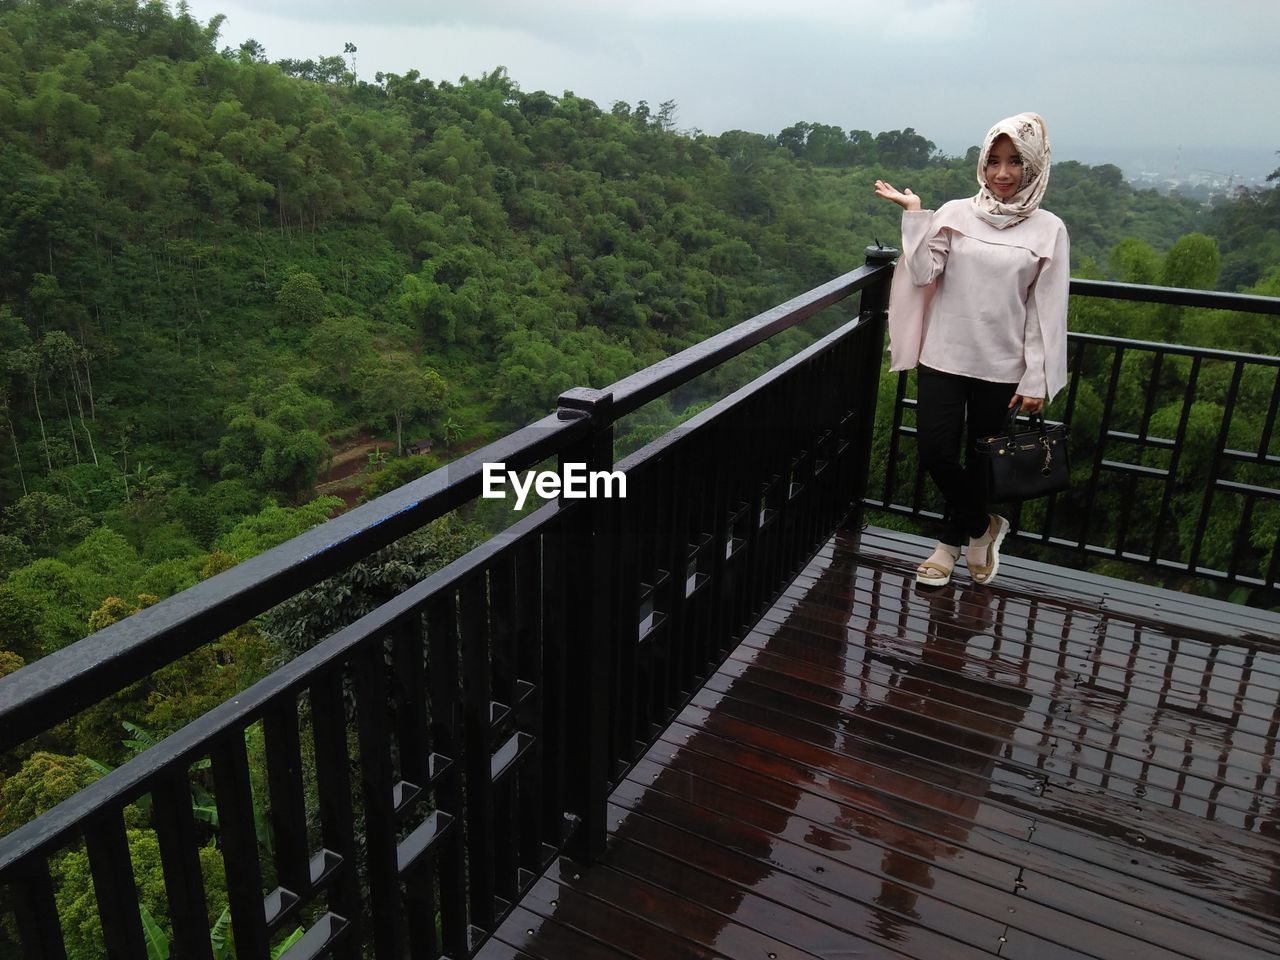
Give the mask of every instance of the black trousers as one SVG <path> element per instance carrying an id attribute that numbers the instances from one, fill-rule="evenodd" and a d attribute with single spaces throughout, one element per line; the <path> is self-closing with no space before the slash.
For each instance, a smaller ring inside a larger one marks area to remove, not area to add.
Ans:
<path id="1" fill-rule="evenodd" d="M 1007 416 L 1008 405 L 1017 388 L 1017 383 L 997 383 L 943 372 L 922 366 L 918 370 L 917 431 L 920 463 L 937 485 L 946 503 L 940 542 L 957 548 L 985 532 L 989 523 L 985 474 L 976 469 L 975 440 L 999 432 Z M 961 463 L 962 440 L 966 458 Z"/>

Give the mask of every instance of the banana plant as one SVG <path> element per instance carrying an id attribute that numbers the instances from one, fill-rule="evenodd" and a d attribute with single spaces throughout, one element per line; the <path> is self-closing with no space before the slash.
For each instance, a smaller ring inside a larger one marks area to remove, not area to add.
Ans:
<path id="1" fill-rule="evenodd" d="M 230 926 L 230 916 L 229 907 L 224 909 L 211 929 L 210 934 L 212 948 L 215 960 L 229 960 L 231 953 Z"/>
<path id="2" fill-rule="evenodd" d="M 145 906 L 140 904 L 139 908 L 147 951 L 147 960 L 168 960 L 170 953 L 170 943 L 168 938 Z"/>
<path id="3" fill-rule="evenodd" d="M 147 951 L 147 960 L 168 960 L 170 948 L 169 940 L 146 907 L 139 905 Z M 192 812 L 195 819 L 205 822 L 216 829 L 219 825 L 219 817 L 215 798 L 198 783 L 192 781 Z M 232 948 L 229 908 L 224 910 L 209 932 L 215 960 L 230 960 Z M 131 737 L 120 742 L 136 755 L 156 745 L 159 741 L 150 731 L 129 721 L 122 721 L 122 725 Z M 255 828 L 260 845 L 270 854 L 272 837 L 265 808 L 254 796 L 253 803 Z M 298 927 L 272 951 L 272 960 L 276 960 L 305 933 L 304 928 Z M 139 799 L 138 804 L 143 813 L 149 815 L 152 798 L 148 795 Z M 191 771 L 207 769 L 211 762 L 207 757 L 190 766 Z M 110 772 L 111 768 L 90 758 L 89 763 L 102 774 Z M 246 741 L 262 733 L 251 728 L 245 732 Z"/>
<path id="4" fill-rule="evenodd" d="M 216 829 L 219 825 L 219 817 L 215 798 L 197 782 L 191 782 L 193 818 L 207 824 Z M 122 725 L 131 737 L 120 742 L 136 755 L 156 745 L 159 741 L 149 730 L 129 721 L 122 721 Z M 265 809 L 255 795 L 253 802 L 255 829 L 258 839 L 264 850 L 271 851 L 271 836 Z M 149 816 L 151 808 L 151 796 L 145 795 L 136 802 L 144 816 Z M 91 758 L 87 758 L 90 765 L 100 774 L 108 773 L 114 768 Z M 207 757 L 191 765 L 188 771 L 206 770 L 212 765 Z M 254 733 L 246 730 L 246 739 Z"/>
<path id="5" fill-rule="evenodd" d="M 170 960 L 170 940 L 145 906 L 139 905 L 147 951 L 147 960 Z M 225 907 L 218 919 L 210 930 L 210 942 L 215 960 L 230 960 L 232 947 L 231 932 L 231 920 L 229 909 Z M 305 932 L 302 927 L 297 927 L 286 939 L 272 949 L 271 956 L 272 960 L 279 960 L 288 948 L 301 939 Z"/>

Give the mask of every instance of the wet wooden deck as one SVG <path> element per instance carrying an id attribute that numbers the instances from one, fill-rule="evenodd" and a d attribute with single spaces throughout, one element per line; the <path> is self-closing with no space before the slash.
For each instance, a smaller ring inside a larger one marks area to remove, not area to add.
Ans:
<path id="1" fill-rule="evenodd" d="M 921 541 L 874 529 L 860 543 L 837 537 L 821 552 L 614 793 L 610 842 L 604 861 L 587 869 L 566 859 L 554 863 L 481 952 L 482 960 L 617 960 L 856 958 L 1221 958 L 1280 957 L 1280 793 L 1275 761 L 1280 724 L 1280 616 L 1023 561 L 1007 560 L 992 588 L 974 587 L 961 570 L 952 587 L 917 589 L 912 576 Z"/>

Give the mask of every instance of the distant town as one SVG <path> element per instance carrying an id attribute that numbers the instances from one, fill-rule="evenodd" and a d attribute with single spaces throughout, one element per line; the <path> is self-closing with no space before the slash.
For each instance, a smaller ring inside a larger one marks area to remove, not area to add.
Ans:
<path id="1" fill-rule="evenodd" d="M 1273 151 L 1259 150 L 1213 150 L 1187 147 L 1144 151 L 1087 150 L 1072 158 L 1089 164 L 1112 163 L 1121 168 L 1127 181 L 1137 188 L 1158 190 L 1162 194 L 1176 193 L 1208 203 L 1229 198 L 1242 189 L 1268 189 L 1277 186 L 1277 181 L 1267 182 L 1267 176 L 1280 167 L 1280 155 Z"/>
<path id="2" fill-rule="evenodd" d="M 1267 182 L 1265 176 L 1243 176 L 1232 173 L 1208 171 L 1190 171 L 1178 174 L 1154 171 L 1126 172 L 1125 177 L 1134 187 L 1142 189 L 1155 189 L 1164 194 L 1178 193 L 1183 196 L 1211 203 L 1230 198 L 1243 189 L 1267 189 L 1276 187 L 1277 181 Z"/>

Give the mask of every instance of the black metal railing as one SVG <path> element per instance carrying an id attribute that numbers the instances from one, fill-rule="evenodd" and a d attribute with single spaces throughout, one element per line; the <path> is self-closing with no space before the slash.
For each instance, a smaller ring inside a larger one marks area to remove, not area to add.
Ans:
<path id="1" fill-rule="evenodd" d="M 590 472 L 623 472 L 627 498 L 557 499 L 388 602 L 0 841 L 1 937 L 12 928 L 22 957 L 51 960 L 68 956 L 58 888 L 67 856 L 87 856 L 103 955 L 117 959 L 149 956 L 130 846 L 138 830 L 153 831 L 163 875 L 172 956 L 211 960 L 209 868 L 201 852 L 216 839 L 215 883 L 226 890 L 238 958 L 265 958 L 288 931 L 305 930 L 289 957 L 469 957 L 557 851 L 593 858 L 604 848 L 607 793 L 751 622 L 866 494 L 892 251 L 868 251 L 867 265 L 607 388 L 567 392 L 554 415 L 0 680 L 0 748 L 7 751 L 480 494 L 484 463 L 523 471 L 552 457 Z M 612 430 L 620 416 L 859 291 L 859 315 L 822 340 L 615 465 Z M 216 802 L 216 829 L 193 812 L 193 786 L 211 789 Z"/>
<path id="2" fill-rule="evenodd" d="M 1064 395 L 1048 412 L 1052 422 L 1057 409 L 1071 428 L 1072 488 L 1065 493 L 1009 509 L 1016 537 L 1050 549 L 1053 559 L 1084 565 L 1088 560 L 1111 559 L 1162 575 L 1182 575 L 1220 582 L 1230 589 L 1273 591 L 1280 587 L 1280 471 L 1280 450 L 1275 428 L 1280 399 L 1280 357 L 1080 333 L 1069 334 L 1069 382 Z M 914 437 L 913 374 L 897 377 L 895 401 L 880 410 L 884 467 L 872 478 L 867 507 L 921 520 L 937 520 L 941 514 L 938 499 L 917 465 Z M 1280 299 L 1096 281 L 1071 280 L 1071 295 L 1187 307 L 1206 307 L 1246 314 L 1280 315 Z"/>

